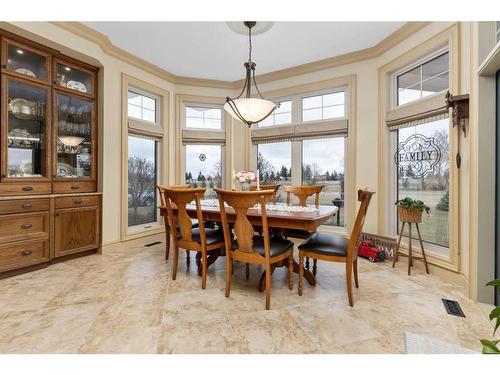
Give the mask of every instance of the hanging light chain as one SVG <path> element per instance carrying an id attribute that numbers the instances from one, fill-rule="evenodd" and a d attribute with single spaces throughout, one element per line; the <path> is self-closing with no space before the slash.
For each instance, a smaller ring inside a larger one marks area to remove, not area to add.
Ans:
<path id="1" fill-rule="evenodd" d="M 253 28 L 249 27 L 249 61 L 251 61 L 252 46 L 251 31 L 251 29 Z"/>

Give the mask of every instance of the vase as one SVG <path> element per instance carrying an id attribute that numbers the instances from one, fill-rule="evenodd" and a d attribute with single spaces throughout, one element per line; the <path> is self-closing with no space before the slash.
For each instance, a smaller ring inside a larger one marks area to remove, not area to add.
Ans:
<path id="1" fill-rule="evenodd" d="M 239 184 L 241 185 L 241 190 L 244 191 L 250 191 L 250 188 L 251 184 L 247 182 L 243 182 Z"/>

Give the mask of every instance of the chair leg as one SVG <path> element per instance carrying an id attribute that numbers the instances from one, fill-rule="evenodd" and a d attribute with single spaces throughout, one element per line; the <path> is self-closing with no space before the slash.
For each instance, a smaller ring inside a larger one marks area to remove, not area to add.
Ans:
<path id="1" fill-rule="evenodd" d="M 348 296 L 349 304 L 352 308 L 353 304 L 352 285 L 352 264 L 351 262 L 347 262 L 346 265 L 346 283 Z"/>
<path id="2" fill-rule="evenodd" d="M 207 269 L 207 255 L 206 250 L 202 250 L 202 289 L 205 289 L 206 287 Z"/>
<path id="3" fill-rule="evenodd" d="M 270 265 L 266 266 L 266 309 L 269 310 L 270 308 L 271 288 L 271 275 L 272 273 Z"/>
<path id="4" fill-rule="evenodd" d="M 313 259 L 313 270 L 312 272 L 314 276 L 316 276 L 317 270 L 317 259 Z"/>
<path id="5" fill-rule="evenodd" d="M 165 231 L 166 235 L 165 252 L 165 260 L 167 260 L 169 259 L 170 247 L 170 230 L 168 226 L 167 220 L 165 217 Z"/>
<path id="6" fill-rule="evenodd" d="M 393 256 L 393 262 L 392 266 L 394 269 L 395 265 L 395 264 L 398 260 L 398 254 L 403 234 L 404 226 L 405 226 L 405 222 L 402 222 L 400 233 L 396 248 L 395 248 Z"/>
<path id="7" fill-rule="evenodd" d="M 178 266 L 178 262 L 179 250 L 178 246 L 174 246 L 174 250 L 172 268 L 172 280 L 175 280 L 176 278 L 177 270 Z"/>
<path id="8" fill-rule="evenodd" d="M 289 282 L 289 290 L 293 290 L 293 253 L 290 253 L 288 260 L 288 264 Z"/>
<path id="9" fill-rule="evenodd" d="M 186 268 L 189 269 L 190 265 L 190 251 L 188 250 L 186 250 Z"/>
<path id="10" fill-rule="evenodd" d="M 231 281 L 233 269 L 233 264 L 230 253 L 229 255 L 228 253 L 226 256 L 226 283 L 225 296 L 228 297 L 229 297 L 230 293 Z"/>
<path id="11" fill-rule="evenodd" d="M 309 257 L 306 257 L 305 267 L 308 271 L 310 268 Z"/>
<path id="12" fill-rule="evenodd" d="M 248 282 L 250 274 L 249 263 L 246 263 L 246 267 L 245 272 L 246 279 Z"/>
<path id="13" fill-rule="evenodd" d="M 303 288 L 303 282 L 304 266 L 303 264 L 304 256 L 302 251 L 299 251 L 299 269 L 298 288 L 298 292 L 299 296 L 302 296 Z"/>
<path id="14" fill-rule="evenodd" d="M 353 262 L 354 279 L 355 283 L 355 287 L 358 288 L 359 288 L 358 275 L 358 262 L 357 257 Z"/>

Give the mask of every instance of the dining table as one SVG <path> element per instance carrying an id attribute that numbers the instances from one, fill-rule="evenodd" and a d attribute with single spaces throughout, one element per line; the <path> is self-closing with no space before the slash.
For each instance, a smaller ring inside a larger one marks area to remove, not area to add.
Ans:
<path id="1" fill-rule="evenodd" d="M 317 231 L 318 227 L 337 214 L 339 207 L 325 205 L 301 207 L 299 206 L 288 206 L 285 204 L 278 204 L 274 205 L 268 204 L 266 209 L 268 225 L 273 235 L 278 236 L 283 235 L 284 230 L 291 229 L 305 230 L 312 233 Z M 216 199 L 201 201 L 201 209 L 203 221 L 222 223 L 222 220 L 219 205 Z M 262 227 L 262 210 L 259 206 L 247 210 L 247 217 L 250 223 L 255 227 Z M 228 221 L 230 224 L 235 222 L 236 218 L 236 213 L 232 207 L 226 206 L 225 208 Z M 186 206 L 186 211 L 190 218 L 197 219 L 197 211 L 195 203 Z M 311 286 L 316 284 L 315 276 L 308 269 L 304 269 L 304 277 Z M 208 256 L 207 261 L 207 267 L 213 263 L 220 255 L 226 255 L 216 252 Z M 168 215 L 166 206 L 159 206 L 161 216 L 166 217 Z M 265 278 L 265 270 L 259 281 L 259 290 L 262 291 Z M 299 264 L 294 260 L 294 273 L 298 273 L 299 269 Z M 177 210 L 175 204 L 171 206 L 175 217 Z M 170 237 L 170 233 L 167 232 L 167 241 Z M 287 266 L 287 264 L 280 265 L 277 266 Z"/>

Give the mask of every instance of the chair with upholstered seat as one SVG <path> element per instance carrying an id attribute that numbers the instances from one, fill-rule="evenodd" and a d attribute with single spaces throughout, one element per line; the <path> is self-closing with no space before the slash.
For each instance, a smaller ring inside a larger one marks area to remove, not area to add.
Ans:
<path id="1" fill-rule="evenodd" d="M 293 242 L 283 238 L 274 238 L 269 235 L 266 206 L 266 202 L 270 200 L 273 194 L 273 190 L 245 191 L 232 191 L 216 189 L 218 195 L 225 241 L 226 255 L 226 297 L 229 297 L 232 276 L 233 260 L 246 263 L 265 265 L 266 275 L 266 309 L 270 309 L 270 300 L 272 265 L 288 260 L 289 288 L 293 290 Z M 262 222 L 262 235 L 254 235 L 255 231 L 247 216 L 248 210 L 258 204 Z M 234 209 L 236 216 L 234 227 L 235 241 L 232 241 L 225 204 L 226 203 Z"/>
<path id="2" fill-rule="evenodd" d="M 174 254 L 172 268 L 172 280 L 176 279 L 178 263 L 179 247 L 184 248 L 188 253 L 192 250 L 201 254 L 202 280 L 202 287 L 204 290 L 206 286 L 207 264 L 207 255 L 212 252 L 219 251 L 224 251 L 225 245 L 223 233 L 217 229 L 206 228 L 203 219 L 200 200 L 204 195 L 206 189 L 202 188 L 190 189 L 172 189 L 167 187 L 165 190 L 167 212 L 173 240 L 174 248 Z M 195 201 L 198 223 L 196 229 L 187 213 L 186 206 Z M 176 207 L 176 216 L 174 213 L 172 202 Z"/>
<path id="3" fill-rule="evenodd" d="M 319 205 L 319 196 L 325 185 L 315 185 L 311 186 L 301 185 L 284 185 L 283 188 L 287 194 L 287 205 L 291 205 L 291 194 L 298 198 L 298 205 L 303 207 L 307 207 L 307 199 L 315 194 L 315 200 L 314 204 L 317 209 Z M 298 229 L 294 230 L 290 229 L 285 231 L 285 236 L 295 238 L 305 239 L 309 237 L 312 233 L 307 231 Z"/>
<path id="4" fill-rule="evenodd" d="M 349 305 L 353 307 L 352 284 L 352 274 L 354 271 L 354 279 L 356 288 L 359 288 L 358 278 L 357 255 L 357 242 L 362 230 L 368 207 L 370 203 L 372 196 L 375 192 L 369 189 L 361 190 L 358 190 L 358 199 L 361 203 L 350 238 L 345 237 L 329 233 L 314 233 L 304 242 L 298 246 L 299 250 L 299 277 L 298 294 L 302 296 L 303 288 L 303 281 L 302 281 L 304 269 L 303 263 L 304 257 L 309 257 L 315 260 L 323 260 L 333 262 L 340 262 L 346 264 L 346 280 Z M 316 274 L 315 267 L 312 274 Z"/>
<path id="5" fill-rule="evenodd" d="M 189 185 L 186 184 L 182 185 L 156 185 L 159 192 L 161 206 L 166 206 L 166 202 L 165 189 L 169 188 L 176 189 L 189 189 Z M 168 217 L 164 216 L 164 223 L 166 235 L 166 239 L 165 258 L 167 260 L 169 259 L 170 249 L 170 244 L 171 230 L 168 221 Z M 198 222 L 196 219 L 192 219 L 193 227 L 198 227 Z M 187 267 L 189 267 L 189 253 L 187 250 L 186 254 L 187 258 L 186 259 Z"/>

